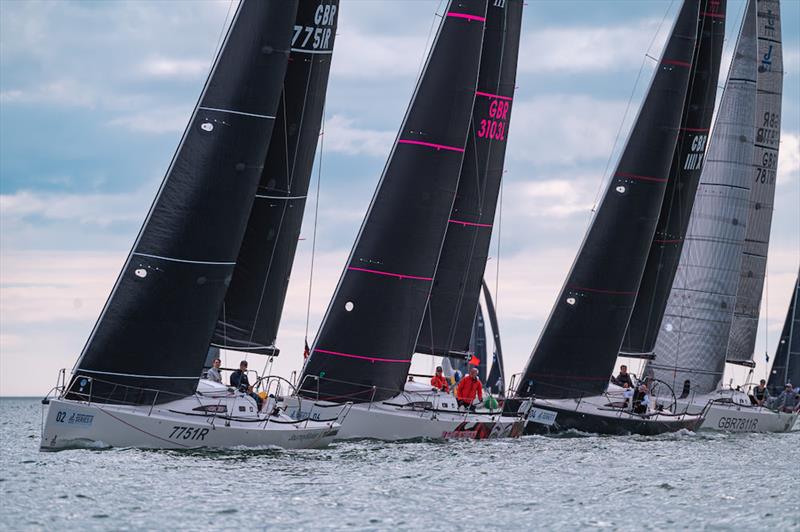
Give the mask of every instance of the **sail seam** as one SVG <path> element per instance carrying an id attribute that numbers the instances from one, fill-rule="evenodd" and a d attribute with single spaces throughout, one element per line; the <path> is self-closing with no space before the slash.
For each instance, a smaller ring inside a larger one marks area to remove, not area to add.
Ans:
<path id="1" fill-rule="evenodd" d="M 461 18 L 468 20 L 473 20 L 483 22 L 485 22 L 485 17 L 481 17 L 476 15 L 471 15 L 462 13 L 448 12 L 447 15 L 448 17 Z"/>
<path id="2" fill-rule="evenodd" d="M 400 279 L 405 279 L 422 280 L 431 281 L 434 279 L 430 277 L 416 276 L 412 275 L 400 274 L 369 269 L 350 266 L 347 270 L 357 271 L 374 274 L 387 276 L 396 277 Z"/>
<path id="3" fill-rule="evenodd" d="M 408 140 L 398 140 L 398 144 L 405 144 L 418 145 L 422 146 L 435 148 L 438 150 L 444 150 L 460 152 L 465 152 L 464 148 L 460 148 L 456 147 L 433 143 L 426 142 L 422 141 Z"/>
<path id="4" fill-rule="evenodd" d="M 279 200 L 282 199 L 287 200 L 302 199 L 306 199 L 307 197 L 306 195 L 300 196 L 280 196 L 262 195 L 258 195 L 258 194 L 254 197 L 261 199 L 275 199 Z"/>
<path id="5" fill-rule="evenodd" d="M 324 54 L 328 55 L 333 53 L 333 50 L 310 50 L 299 48 L 291 48 L 292 52 L 312 54 Z"/>
<path id="6" fill-rule="evenodd" d="M 206 107 L 199 107 L 200 110 L 211 111 L 222 112 L 240 115 L 253 117 L 274 120 L 275 116 L 264 115 L 246 112 L 225 109 Z"/>
<path id="7" fill-rule="evenodd" d="M 175 262 L 195 264 L 218 265 L 235 265 L 236 262 L 208 261 L 202 261 L 182 259 L 168 257 L 142 253 L 134 252 L 133 255 L 170 261 Z"/>
<path id="8" fill-rule="evenodd" d="M 448 222 L 464 226 L 469 226 L 482 227 L 491 228 L 493 224 L 478 223 L 470 222 L 459 220 L 453 219 L 449 219 Z"/>
<path id="9" fill-rule="evenodd" d="M 411 363 L 411 359 L 403 360 L 387 359 L 357 355 L 333 351 L 316 348 L 314 348 L 313 351 L 325 354 L 344 357 L 371 361 L 372 362 L 402 363 Z"/>
<path id="10" fill-rule="evenodd" d="M 191 376 L 170 376 L 150 375 L 134 374 L 110 372 L 85 369 L 81 369 L 75 373 L 77 374 L 86 373 L 92 373 L 106 375 L 152 379 L 198 379 L 199 375 Z"/>
<path id="11" fill-rule="evenodd" d="M 476 91 L 476 95 L 478 96 L 482 96 L 494 99 L 498 99 L 510 101 L 513 101 L 513 97 L 504 96 L 492 93 L 480 91 Z"/>

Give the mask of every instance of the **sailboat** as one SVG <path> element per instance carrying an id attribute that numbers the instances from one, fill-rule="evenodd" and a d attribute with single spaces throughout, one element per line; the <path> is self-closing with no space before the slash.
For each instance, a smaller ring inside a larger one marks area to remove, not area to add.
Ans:
<path id="1" fill-rule="evenodd" d="M 300 123 L 301 133 L 293 140 L 274 128 L 297 126 L 297 106 L 306 106 L 312 115 L 320 115 L 328 71 L 311 75 L 313 57 L 330 59 L 338 2 L 330 0 L 242 0 L 239 4 L 192 116 L 148 215 L 103 310 L 68 380 L 63 370 L 53 398 L 44 399 L 48 410 L 42 433 L 41 450 L 87 445 L 100 445 L 179 449 L 199 447 L 274 446 L 285 448 L 323 447 L 332 441 L 340 425 L 333 421 L 294 420 L 276 408 L 274 397 L 259 401 L 249 393 L 199 377 L 213 336 L 219 339 L 219 320 L 226 320 L 218 346 L 246 349 L 256 346 L 270 353 L 272 329 L 262 327 L 259 314 L 237 321 L 250 309 L 237 288 L 241 282 L 255 286 L 272 272 L 252 256 L 259 235 L 285 253 L 270 259 L 285 276 L 292 262 L 285 249 L 293 251 L 298 230 L 291 222 L 271 223 L 276 209 L 284 220 L 298 215 L 285 212 L 298 204 L 284 194 L 284 183 L 274 184 L 275 169 L 277 149 L 296 154 L 297 165 L 310 165 L 319 128 Z M 278 283 L 277 295 L 269 295 L 270 323 L 275 322 L 275 305 L 282 305 L 284 287 Z M 275 379 L 258 380 L 253 385 L 269 393 Z M 308 87 L 299 98 L 295 93 L 302 78 Z M 313 104 L 307 97 L 311 89 L 320 91 Z M 286 150 L 287 142 L 295 142 L 294 150 Z M 275 231 L 266 237 L 260 231 Z M 261 198 L 268 194 L 281 198 Z"/>
<path id="2" fill-rule="evenodd" d="M 699 411 L 708 405 L 706 419 L 700 428 L 741 432 L 787 431 L 794 422 L 790 415 L 778 414 L 765 407 L 754 406 L 744 389 L 721 387 L 726 361 L 751 367 L 765 268 L 774 194 L 780 131 L 780 115 L 783 73 L 780 37 L 780 6 L 777 0 L 749 0 L 746 9 L 713 133 L 706 165 L 702 174 L 676 276 L 669 295 L 665 315 L 655 343 L 656 358 L 648 362 L 646 372 L 667 383 L 677 396 L 678 407 Z"/>
<path id="3" fill-rule="evenodd" d="M 774 358 L 767 385 L 770 395 L 777 396 L 784 390 L 786 384 L 790 383 L 795 387 L 800 386 L 800 309 L 798 309 L 798 301 L 800 301 L 800 271 L 795 284 L 791 300 Z"/>
<path id="4" fill-rule="evenodd" d="M 703 416 L 674 413 L 648 405 L 650 382 L 627 392 L 609 387 L 609 379 L 644 282 L 648 283 L 647 271 L 679 237 L 669 232 L 680 232 L 680 221 L 669 219 L 671 207 L 665 207 L 698 172 L 705 150 L 705 139 L 713 110 L 716 76 L 724 31 L 724 2 L 688 0 L 683 3 L 636 121 L 577 257 L 515 391 L 516 398 L 534 398 L 525 433 L 548 432 L 571 429 L 587 432 L 615 434 L 635 433 L 654 434 L 699 426 Z"/>
<path id="5" fill-rule="evenodd" d="M 460 409 L 453 395 L 433 390 L 430 384 L 408 380 L 412 356 L 416 353 L 464 357 L 476 309 L 494 209 L 490 193 L 480 195 L 484 183 L 497 179 L 499 186 L 515 81 L 522 11 L 522 0 L 488 3 L 484 0 L 450 1 L 384 172 L 302 373 L 298 396 L 287 399 L 288 411 L 299 417 L 325 416 L 326 412 L 348 410 L 337 438 L 373 438 L 389 440 L 420 438 L 480 438 L 519 435 L 522 423 L 516 414 L 505 417 L 500 409 Z M 459 349 L 452 349 L 446 331 L 432 338 L 425 334 L 427 319 L 439 320 L 439 313 L 431 310 L 441 298 L 445 302 L 442 320 L 452 324 L 456 315 L 463 318 Z M 470 271 L 469 288 L 475 292 L 471 303 L 464 303 L 464 315 L 444 283 L 465 278 L 465 267 L 477 265 L 482 255 L 483 265 Z M 312 410 L 304 411 L 297 402 L 301 396 Z"/>
<path id="6" fill-rule="evenodd" d="M 484 279 L 482 283 L 484 298 L 493 336 L 493 341 L 494 347 L 492 365 L 486 380 L 486 387 L 493 393 L 503 397 L 506 389 L 505 380 L 505 369 L 502 352 L 499 329 L 499 325 L 493 300 L 487 285 Z"/>

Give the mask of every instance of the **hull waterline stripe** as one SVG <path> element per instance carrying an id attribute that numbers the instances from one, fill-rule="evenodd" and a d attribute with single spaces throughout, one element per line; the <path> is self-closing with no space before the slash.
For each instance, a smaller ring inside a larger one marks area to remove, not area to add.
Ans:
<path id="1" fill-rule="evenodd" d="M 372 362 L 402 363 L 411 363 L 411 359 L 405 360 L 386 359 L 380 358 L 370 357 L 345 353 L 314 348 L 313 351 L 325 354 L 344 357 L 371 361 Z"/>
<path id="2" fill-rule="evenodd" d="M 175 262 L 194 264 L 219 265 L 236 265 L 236 262 L 203 261 L 199 261 L 182 259 L 172 258 L 168 257 L 149 254 L 134 252 L 133 255 Z"/>
<path id="3" fill-rule="evenodd" d="M 494 99 L 499 99 L 504 100 L 511 101 L 514 99 L 511 97 L 509 97 L 491 93 L 479 91 L 476 91 L 475 95 L 482 96 Z"/>
<path id="4" fill-rule="evenodd" d="M 678 66 L 682 67 L 689 68 L 691 67 L 691 63 L 683 61 L 666 59 L 662 61 L 662 64 L 667 65 Z"/>
<path id="5" fill-rule="evenodd" d="M 291 48 L 292 53 L 293 52 L 299 53 L 316 54 L 328 54 L 328 55 L 333 53 L 333 50 L 310 50 L 299 48 Z"/>
<path id="6" fill-rule="evenodd" d="M 423 280 L 428 281 L 432 281 L 434 278 L 418 276 L 394 273 L 362 268 L 350 266 L 347 270 L 357 271 L 379 275 L 394 277 L 401 279 Z"/>
<path id="7" fill-rule="evenodd" d="M 485 22 L 485 18 L 479 16 L 452 12 L 448 12 L 447 16 L 450 17 L 467 19 L 468 20 L 474 20 L 482 22 Z"/>
<path id="8" fill-rule="evenodd" d="M 264 115 L 252 113 L 223 109 L 206 107 L 200 107 L 197 109 L 201 110 L 221 112 L 234 114 L 253 117 L 274 120 L 275 118 L 274 116 Z"/>
<path id="9" fill-rule="evenodd" d="M 667 182 L 667 178 L 659 178 L 626 173 L 619 173 L 619 172 L 614 175 L 617 177 L 627 178 L 636 180 L 656 182 Z"/>
<path id="10" fill-rule="evenodd" d="M 420 141 L 410 140 L 399 140 L 397 144 L 403 144 L 418 145 L 422 146 L 435 148 L 438 150 L 444 150 L 462 152 L 466 151 L 462 148 Z"/>
<path id="11" fill-rule="evenodd" d="M 585 291 L 590 292 L 606 294 L 617 295 L 634 295 L 637 293 L 634 291 L 622 291 L 602 289 L 589 288 L 585 287 L 572 286 L 568 286 L 567 288 L 573 290 Z"/>
<path id="12" fill-rule="evenodd" d="M 85 369 L 81 369 L 75 372 L 77 374 L 84 373 L 90 373 L 125 377 L 129 377 L 149 379 L 199 379 L 199 376 L 163 376 L 151 375 L 133 374 L 109 372 Z"/>
<path id="13" fill-rule="evenodd" d="M 448 222 L 451 223 L 460 225 L 465 226 L 485 227 L 489 228 L 492 227 L 492 224 L 475 223 L 452 219 L 449 219 Z"/>

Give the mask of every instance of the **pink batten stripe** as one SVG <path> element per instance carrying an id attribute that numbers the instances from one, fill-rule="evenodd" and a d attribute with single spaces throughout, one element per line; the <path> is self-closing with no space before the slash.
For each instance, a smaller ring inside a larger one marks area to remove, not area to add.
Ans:
<path id="1" fill-rule="evenodd" d="M 395 277 L 401 279 L 407 279 L 420 280 L 431 281 L 434 279 L 427 277 L 417 276 L 401 274 L 394 273 L 362 268 L 349 266 L 348 270 L 358 271 L 380 275 Z"/>
<path id="2" fill-rule="evenodd" d="M 602 289 L 597 289 L 584 287 L 572 286 L 567 286 L 568 289 L 585 291 L 605 294 L 618 295 L 635 295 L 637 292 L 629 291 L 621 291 Z"/>
<path id="3" fill-rule="evenodd" d="M 511 97 L 503 96 L 491 93 L 479 91 L 475 91 L 477 96 L 482 96 L 494 99 L 499 99 L 504 100 L 511 101 L 514 99 Z"/>
<path id="4" fill-rule="evenodd" d="M 662 64 L 678 66 L 689 68 L 691 67 L 691 63 L 685 62 L 686 61 L 675 60 L 671 60 L 667 59 L 662 61 Z"/>
<path id="5" fill-rule="evenodd" d="M 702 12 L 701 15 L 702 16 L 716 18 L 724 19 L 725 15 L 721 13 Z"/>
<path id="6" fill-rule="evenodd" d="M 660 178 L 645 176 L 638 175 L 625 173 L 617 173 L 616 176 L 619 177 L 628 178 L 636 180 L 648 181 L 657 182 L 665 182 L 668 180 L 665 178 Z"/>
<path id="7" fill-rule="evenodd" d="M 448 222 L 465 226 L 486 227 L 492 227 L 492 224 L 486 224 L 469 222 L 458 220 L 453 219 L 449 219 Z"/>
<path id="8" fill-rule="evenodd" d="M 315 348 L 314 347 L 313 351 L 325 354 L 363 360 L 367 360 L 373 362 L 402 363 L 411 363 L 411 360 L 400 360 L 377 358 L 332 351 Z"/>
<path id="9" fill-rule="evenodd" d="M 659 239 L 654 239 L 654 242 L 664 244 L 679 243 L 683 241 L 680 239 L 665 240 Z"/>
<path id="10" fill-rule="evenodd" d="M 474 20 L 478 21 L 485 22 L 486 18 L 478 16 L 460 13 L 450 12 L 447 15 L 448 17 L 461 18 L 469 20 Z"/>
<path id="11" fill-rule="evenodd" d="M 706 128 L 678 128 L 682 131 L 693 132 L 707 132 L 710 130 Z"/>
<path id="12" fill-rule="evenodd" d="M 438 144 L 412 140 L 399 140 L 397 144 L 406 144 L 417 145 L 435 148 L 438 150 L 444 150 L 460 152 L 464 152 L 464 149 L 455 147 Z"/>

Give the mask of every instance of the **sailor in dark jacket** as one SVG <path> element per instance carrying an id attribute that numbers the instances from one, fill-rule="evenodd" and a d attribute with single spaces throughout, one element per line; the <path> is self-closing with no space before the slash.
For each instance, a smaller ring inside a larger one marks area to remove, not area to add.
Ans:
<path id="1" fill-rule="evenodd" d="M 261 410 L 262 400 L 257 394 L 253 393 L 253 389 L 249 382 L 247 372 L 248 364 L 246 360 L 240 362 L 240 368 L 233 372 L 230 377 L 230 385 L 235 388 L 240 392 L 249 394 L 256 402 L 258 409 Z"/>

